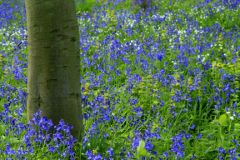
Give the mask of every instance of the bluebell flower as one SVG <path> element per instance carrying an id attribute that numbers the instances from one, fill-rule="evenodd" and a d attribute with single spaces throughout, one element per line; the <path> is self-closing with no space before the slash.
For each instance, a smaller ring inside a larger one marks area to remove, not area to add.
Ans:
<path id="1" fill-rule="evenodd" d="M 163 56 L 163 55 L 160 51 L 157 55 L 157 58 L 160 62 L 162 60 Z"/>

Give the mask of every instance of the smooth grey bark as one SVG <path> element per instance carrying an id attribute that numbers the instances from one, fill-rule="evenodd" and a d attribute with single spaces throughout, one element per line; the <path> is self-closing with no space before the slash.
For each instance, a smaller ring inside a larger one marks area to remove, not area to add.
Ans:
<path id="1" fill-rule="evenodd" d="M 60 120 L 63 119 L 65 123 L 74 126 L 70 133 L 78 140 L 82 140 L 84 131 L 83 120 L 78 117 L 82 115 L 81 95 L 80 86 L 81 88 L 80 77 L 80 64 L 79 41 L 79 27 L 78 25 L 74 0 L 25 0 L 27 18 L 28 40 L 28 72 L 27 95 L 27 114 L 28 120 L 32 119 L 34 114 L 39 110 L 41 110 L 41 117 L 46 115 L 47 119 L 51 119 L 54 125 L 58 125 Z M 55 131 L 53 127 L 49 131 L 52 135 Z M 33 125 L 35 129 L 39 128 L 35 125 Z"/>

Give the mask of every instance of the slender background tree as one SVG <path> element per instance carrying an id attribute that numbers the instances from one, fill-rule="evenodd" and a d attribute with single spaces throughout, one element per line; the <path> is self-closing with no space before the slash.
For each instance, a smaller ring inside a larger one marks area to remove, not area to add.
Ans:
<path id="1" fill-rule="evenodd" d="M 32 119 L 34 114 L 39 110 L 41 110 L 41 117 L 45 116 L 49 119 L 51 119 L 54 125 L 57 125 L 62 118 L 68 124 L 73 126 L 71 133 L 74 137 L 81 141 L 84 130 L 83 123 L 83 118 L 80 119 L 79 116 L 82 116 L 81 95 L 80 89 L 81 85 L 80 80 L 80 64 L 79 41 L 79 28 L 76 13 L 75 4 L 74 0 L 25 0 L 27 18 L 28 40 L 28 72 L 27 95 L 27 112 L 28 120 Z M 49 133 L 54 133 L 54 128 L 50 127 Z M 34 125 L 34 129 L 38 129 L 36 125 Z"/>
<path id="2" fill-rule="evenodd" d="M 152 7 L 153 5 L 153 1 L 151 0 L 132 0 L 133 6 L 137 6 L 135 5 L 140 4 L 141 8 L 145 9 L 144 10 L 145 12 L 148 7 Z"/>

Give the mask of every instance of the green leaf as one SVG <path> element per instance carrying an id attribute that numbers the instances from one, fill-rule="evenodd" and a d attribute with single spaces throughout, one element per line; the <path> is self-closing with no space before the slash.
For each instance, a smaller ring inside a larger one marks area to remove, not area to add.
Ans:
<path id="1" fill-rule="evenodd" d="M 213 111 L 214 114 L 217 114 L 221 112 L 218 110 Z"/>
<path id="2" fill-rule="evenodd" d="M 206 134 L 213 133 L 213 129 L 208 129 L 200 132 Z"/>
<path id="3" fill-rule="evenodd" d="M 219 121 L 220 125 L 223 126 L 228 126 L 227 123 L 227 118 L 226 114 L 224 114 L 220 116 Z"/>
<path id="4" fill-rule="evenodd" d="M 9 128 L 8 127 L 7 125 L 0 125 L 0 131 L 6 132 L 5 131 L 5 129 Z"/>
<path id="5" fill-rule="evenodd" d="M 16 144 L 20 144 L 24 143 L 24 140 L 20 140 L 17 138 L 13 137 L 9 139 L 9 144 L 11 145 Z"/>
<path id="6" fill-rule="evenodd" d="M 156 158 L 156 156 L 154 155 L 149 154 L 151 153 L 147 153 L 147 156 L 150 157 Z"/>
<path id="7" fill-rule="evenodd" d="M 239 134 L 240 130 L 240 129 L 236 129 L 236 127 L 233 132 L 233 134 Z"/>
<path id="8" fill-rule="evenodd" d="M 139 156 L 146 156 L 147 154 L 147 152 L 145 148 L 144 148 L 145 146 L 145 142 L 141 139 L 139 143 L 139 147 L 138 145 L 137 150 Z"/>
<path id="9" fill-rule="evenodd" d="M 145 148 L 140 148 L 138 151 L 138 155 L 141 156 L 146 156 L 147 154 L 147 152 Z"/>
<path id="10" fill-rule="evenodd" d="M 223 141 L 222 143 L 225 147 L 230 148 L 230 146 L 229 141 Z"/>
<path id="11" fill-rule="evenodd" d="M 143 76 L 143 73 L 141 68 L 137 68 L 136 70 L 136 74 L 140 75 L 138 76 Z"/>
<path id="12" fill-rule="evenodd" d="M 215 61 L 213 61 L 212 63 L 212 67 L 213 69 L 215 65 L 216 67 L 217 62 Z"/>
<path id="13" fill-rule="evenodd" d="M 164 69 L 164 62 L 162 60 L 161 62 L 157 60 L 158 61 L 156 61 L 152 64 L 158 69 Z"/>
<path id="14" fill-rule="evenodd" d="M 156 100 L 155 99 L 152 103 L 154 104 L 152 105 L 157 105 L 159 102 Z"/>
<path id="15" fill-rule="evenodd" d="M 145 146 L 145 142 L 141 139 L 139 143 L 139 146 L 137 148 L 137 152 L 140 148 L 144 148 Z"/>
<path id="16" fill-rule="evenodd" d="M 140 158 L 140 156 L 138 154 L 134 153 L 133 152 L 134 157 L 138 158 L 139 160 Z"/>
<path id="17" fill-rule="evenodd" d="M 240 127 L 240 124 L 239 123 L 235 123 L 235 127 L 236 126 Z"/>

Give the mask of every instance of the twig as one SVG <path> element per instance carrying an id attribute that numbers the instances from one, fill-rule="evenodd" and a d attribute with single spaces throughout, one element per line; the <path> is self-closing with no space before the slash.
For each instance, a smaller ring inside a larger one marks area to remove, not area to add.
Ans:
<path id="1" fill-rule="evenodd" d="M 18 47 L 22 44 L 22 41 L 17 44 L 17 45 L 11 53 L 13 53 L 17 48 Z M 23 38 L 25 38 L 29 37 L 27 35 Z"/>

